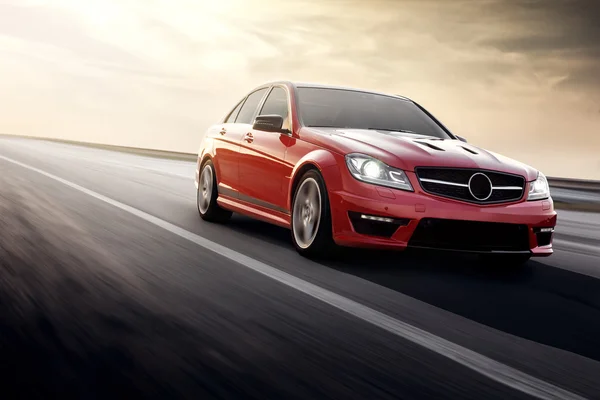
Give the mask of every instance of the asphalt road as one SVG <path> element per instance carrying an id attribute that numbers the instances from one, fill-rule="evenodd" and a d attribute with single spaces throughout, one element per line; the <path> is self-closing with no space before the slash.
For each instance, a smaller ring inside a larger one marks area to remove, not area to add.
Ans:
<path id="1" fill-rule="evenodd" d="M 560 211 L 555 255 L 542 261 L 530 261 L 524 269 L 514 272 L 486 269 L 466 256 L 414 252 L 402 254 L 350 250 L 342 259 L 317 264 L 296 254 L 285 230 L 238 216 L 224 226 L 201 222 L 195 209 L 194 165 L 188 162 L 165 160 L 57 143 L 0 137 L 0 389 L 7 398 L 104 398 L 117 396 L 121 398 L 392 399 L 600 398 L 600 216 Z"/>

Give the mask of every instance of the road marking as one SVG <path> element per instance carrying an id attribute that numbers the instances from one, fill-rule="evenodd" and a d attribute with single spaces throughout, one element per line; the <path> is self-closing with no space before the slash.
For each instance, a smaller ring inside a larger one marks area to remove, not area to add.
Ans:
<path id="1" fill-rule="evenodd" d="M 466 348 L 399 320 L 330 291 L 308 282 L 247 256 L 181 228 L 173 224 L 64 179 L 7 157 L 0 156 L 4 160 L 47 177 L 104 202 L 136 216 L 200 246 L 299 291 L 393 334 L 435 352 L 493 380 L 529 395 L 542 399 L 565 399 L 582 400 L 581 396 L 539 379 Z"/>

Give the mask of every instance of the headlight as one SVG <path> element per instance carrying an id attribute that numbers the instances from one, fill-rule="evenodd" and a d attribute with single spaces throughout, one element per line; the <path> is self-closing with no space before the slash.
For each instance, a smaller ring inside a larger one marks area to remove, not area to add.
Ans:
<path id="1" fill-rule="evenodd" d="M 347 165 L 351 174 L 357 179 L 361 181 L 387 187 L 409 191 L 414 191 L 404 171 L 391 167 L 380 161 L 372 157 L 361 154 L 350 154 L 345 156 Z"/>
<path id="2" fill-rule="evenodd" d="M 528 200 L 540 200 L 548 198 L 550 196 L 550 192 L 548 182 L 545 176 L 539 171 L 536 181 L 531 182 L 529 191 L 528 196 Z"/>

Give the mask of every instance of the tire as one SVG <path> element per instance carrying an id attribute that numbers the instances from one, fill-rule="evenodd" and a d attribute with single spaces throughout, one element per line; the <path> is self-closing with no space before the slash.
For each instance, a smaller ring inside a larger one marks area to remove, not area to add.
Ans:
<path id="1" fill-rule="evenodd" d="M 291 231 L 292 240 L 297 251 L 303 256 L 311 258 L 318 258 L 330 255 L 335 248 L 332 235 L 332 226 L 329 199 L 324 181 L 320 173 L 316 170 L 309 170 L 302 177 L 295 191 L 292 204 Z"/>
<path id="2" fill-rule="evenodd" d="M 509 270 L 514 269 L 522 268 L 532 256 L 528 254 L 504 254 L 490 255 L 486 254 L 479 257 L 481 264 L 485 267 L 490 267 Z"/>
<path id="3" fill-rule="evenodd" d="M 217 203 L 218 193 L 216 176 L 213 164 L 211 160 L 207 160 L 202 166 L 201 168 L 197 192 L 197 208 L 201 218 L 206 221 L 223 223 L 229 220 L 232 216 L 232 212 L 221 208 Z"/>

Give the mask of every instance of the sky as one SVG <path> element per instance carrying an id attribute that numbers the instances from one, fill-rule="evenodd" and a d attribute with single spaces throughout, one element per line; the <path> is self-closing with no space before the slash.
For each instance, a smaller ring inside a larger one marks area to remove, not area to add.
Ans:
<path id="1" fill-rule="evenodd" d="M 549 175 L 600 180 L 600 0 L 375 0 L 359 1 L 323 0 L 0 0 L 0 133 L 61 138 L 82 141 L 196 153 L 207 127 L 216 122 L 251 89 L 267 81 L 285 79 L 357 87 L 408 96 L 427 108 L 453 132 L 467 138 L 470 143 L 524 161 Z"/>

